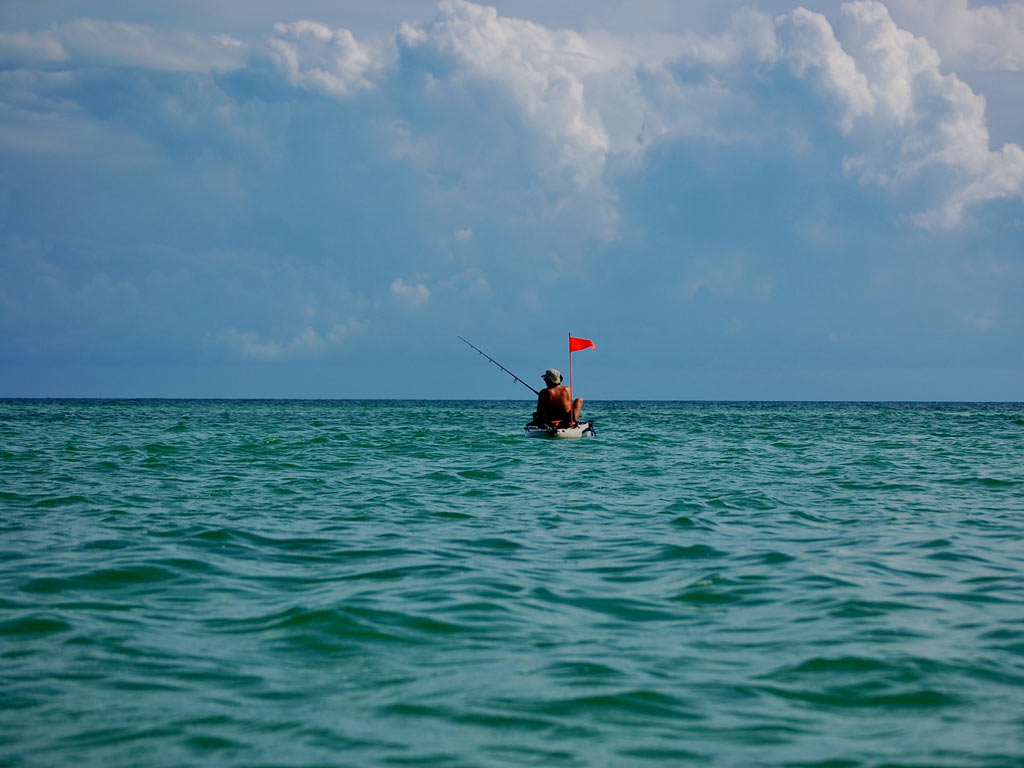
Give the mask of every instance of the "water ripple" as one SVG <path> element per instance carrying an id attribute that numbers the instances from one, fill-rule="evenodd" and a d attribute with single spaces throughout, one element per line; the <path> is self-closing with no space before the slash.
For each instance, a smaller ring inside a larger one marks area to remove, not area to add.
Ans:
<path id="1" fill-rule="evenodd" d="M 517 432 L 530 404 L 433 402 L 0 401 L 0 765 L 217 765 L 626 766 L 1007 766 L 1024 764 L 1020 713 L 1024 707 L 1024 448 L 1022 406 L 959 404 L 588 403 L 601 437 L 582 441 L 525 440 Z"/>

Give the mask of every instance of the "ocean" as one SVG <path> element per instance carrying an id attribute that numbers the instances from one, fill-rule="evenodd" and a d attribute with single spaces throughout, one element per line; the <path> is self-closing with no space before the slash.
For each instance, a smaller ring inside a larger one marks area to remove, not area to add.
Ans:
<path id="1" fill-rule="evenodd" d="M 920 766 L 1024 766 L 1024 404 L 587 402 L 584 416 L 596 420 L 597 438 L 567 441 L 523 438 L 528 401 L 190 401 L 0 400 L 0 766 L 791 766 L 829 768 Z"/>

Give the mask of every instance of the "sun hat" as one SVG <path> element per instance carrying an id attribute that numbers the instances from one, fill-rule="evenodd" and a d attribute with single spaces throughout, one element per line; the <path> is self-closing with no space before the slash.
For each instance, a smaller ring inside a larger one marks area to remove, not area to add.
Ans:
<path id="1" fill-rule="evenodd" d="M 560 384 L 563 379 L 562 374 L 556 369 L 550 368 L 545 371 L 542 378 L 546 381 L 556 384 Z"/>

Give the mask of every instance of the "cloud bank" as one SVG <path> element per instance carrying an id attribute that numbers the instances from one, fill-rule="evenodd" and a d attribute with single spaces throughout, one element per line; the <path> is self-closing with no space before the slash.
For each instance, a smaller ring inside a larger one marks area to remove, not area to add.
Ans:
<path id="1" fill-rule="evenodd" d="M 343 99 L 370 88 L 385 88 L 389 79 L 416 76 L 426 95 L 440 99 L 469 90 L 479 102 L 498 101 L 519 120 L 535 178 L 550 186 L 564 206 L 579 194 L 588 206 L 598 199 L 611 208 L 615 185 L 607 170 L 660 144 L 696 139 L 722 141 L 757 140 L 757 127 L 748 121 L 762 119 L 768 130 L 801 129 L 797 117 L 739 109 L 766 78 L 782 78 L 786 69 L 807 85 L 835 121 L 844 155 L 836 161 L 847 173 L 894 196 L 922 197 L 927 209 L 906 211 L 917 224 L 934 229 L 960 226 L 967 209 L 993 199 L 1019 196 L 1024 178 L 1024 153 L 1016 143 L 990 149 L 984 100 L 954 74 L 944 71 L 939 55 L 927 40 L 898 27 L 882 2 L 866 0 L 844 3 L 837 23 L 801 7 L 776 18 L 749 8 L 735 13 L 730 29 L 718 35 L 662 37 L 656 43 L 546 28 L 530 21 L 500 16 L 495 8 L 458 0 L 444 0 L 437 19 L 423 26 L 404 25 L 390 46 L 363 47 L 346 29 L 332 30 L 309 21 L 280 27 L 271 42 L 277 62 L 291 83 Z M 985 50 L 976 41 L 983 38 L 1003 55 L 986 61 L 1017 67 L 1020 5 L 972 10 L 962 3 L 951 9 L 969 21 L 973 42 L 960 42 L 960 49 Z M 444 128 L 404 124 L 424 148 L 435 131 L 448 149 L 447 161 L 465 175 L 478 157 L 460 158 Z"/>

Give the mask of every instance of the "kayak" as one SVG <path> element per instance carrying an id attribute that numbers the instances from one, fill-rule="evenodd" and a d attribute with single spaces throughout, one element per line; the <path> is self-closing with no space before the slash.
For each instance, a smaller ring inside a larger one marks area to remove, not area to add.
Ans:
<path id="1" fill-rule="evenodd" d="M 527 437 L 546 437 L 567 439 L 596 436 L 592 421 L 583 421 L 571 426 L 562 427 L 554 426 L 545 426 L 533 424 L 527 424 L 524 428 Z"/>

